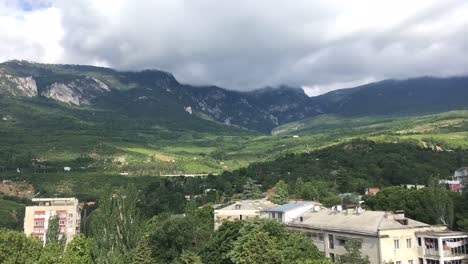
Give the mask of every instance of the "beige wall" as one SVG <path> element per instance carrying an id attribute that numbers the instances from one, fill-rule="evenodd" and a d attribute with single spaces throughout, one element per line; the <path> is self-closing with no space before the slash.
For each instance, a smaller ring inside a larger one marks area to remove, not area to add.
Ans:
<path id="1" fill-rule="evenodd" d="M 361 252 L 369 257 L 370 263 L 375 264 L 386 262 L 391 262 L 402 261 L 401 263 L 407 264 L 409 260 L 413 260 L 413 264 L 418 264 L 419 250 L 416 234 L 414 233 L 429 230 L 438 230 L 443 228 L 432 227 L 405 229 L 380 231 L 379 236 L 351 234 L 351 233 L 338 232 L 323 230 L 316 230 L 305 228 L 289 226 L 290 230 L 302 232 L 307 236 L 311 234 L 323 234 L 323 241 L 319 241 L 316 236 L 312 236 L 311 240 L 326 257 L 330 257 L 330 253 L 337 255 L 344 255 L 346 252 L 344 245 L 340 245 L 338 239 L 343 238 L 355 239 L 362 242 L 362 247 Z M 334 249 L 329 249 L 329 235 L 333 235 L 334 243 Z M 399 240 L 399 247 L 397 250 L 394 243 L 395 240 Z M 406 239 L 411 239 L 411 247 L 408 247 Z"/>
<path id="2" fill-rule="evenodd" d="M 292 230 L 301 232 L 307 235 L 310 234 L 323 234 L 323 242 L 317 237 L 312 237 L 311 240 L 314 244 L 326 257 L 330 257 L 330 253 L 334 254 L 336 259 L 339 256 L 345 255 L 346 251 L 343 244 L 339 244 L 342 237 L 350 240 L 353 239 L 361 241 L 362 245 L 361 253 L 362 251 L 364 256 L 365 255 L 369 256 L 371 264 L 378 263 L 379 255 L 378 240 L 377 236 L 372 236 L 360 235 L 345 233 L 329 231 L 308 229 L 293 227 L 288 228 Z M 329 235 L 333 235 L 334 249 L 329 248 Z"/>
<path id="3" fill-rule="evenodd" d="M 24 229 L 24 233 L 28 235 L 33 235 L 43 239 L 45 239 L 46 235 L 46 231 L 48 226 L 48 221 L 50 217 L 56 215 L 56 211 L 63 211 L 64 217 L 59 219 L 61 221 L 65 221 L 59 226 L 63 229 L 63 233 L 67 238 L 67 242 L 71 241 L 76 234 L 80 232 L 79 229 L 80 225 L 81 217 L 78 205 L 78 201 L 76 204 L 70 205 L 59 205 L 45 206 L 47 205 L 39 206 L 28 206 L 25 208 Z M 36 221 L 44 221 L 44 228 L 36 227 L 35 231 L 35 219 L 37 219 Z M 36 215 L 35 212 L 38 212 L 43 210 L 44 214 Z"/>
<path id="4" fill-rule="evenodd" d="M 223 209 L 221 210 L 215 210 L 214 212 L 214 216 L 215 230 L 219 228 L 221 225 L 223 221 L 231 221 L 240 220 L 241 216 L 242 216 L 242 220 L 258 217 L 267 217 L 268 215 L 264 213 L 262 213 L 258 210 L 244 210 L 240 209 L 236 210 L 227 210 Z"/>

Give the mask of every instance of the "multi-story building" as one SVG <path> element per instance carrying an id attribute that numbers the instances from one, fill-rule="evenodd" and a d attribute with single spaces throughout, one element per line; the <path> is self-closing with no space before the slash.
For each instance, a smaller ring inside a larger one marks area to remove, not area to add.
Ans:
<path id="1" fill-rule="evenodd" d="M 267 218 L 269 214 L 265 211 L 278 205 L 271 202 L 266 199 L 258 199 L 256 200 L 244 200 L 235 202 L 235 203 L 220 209 L 214 210 L 214 217 L 215 229 L 218 229 L 221 224 L 225 221 L 246 220 L 244 219 L 260 217 L 261 218 Z"/>
<path id="2" fill-rule="evenodd" d="M 28 206 L 25 208 L 24 229 L 25 234 L 35 236 L 42 240 L 45 244 L 47 231 L 49 224 L 49 220 L 54 216 L 58 216 L 60 232 L 60 236 L 65 236 L 67 243 L 71 241 L 75 235 L 80 232 L 80 225 L 81 217 L 78 199 L 74 198 L 35 198 L 31 200 L 38 204 L 33 206 Z"/>
<path id="3" fill-rule="evenodd" d="M 339 261 L 340 257 L 346 253 L 345 245 L 347 240 L 355 240 L 360 242 L 362 255 L 368 255 L 371 264 L 389 263 L 400 264 L 457 264 L 468 263 L 467 244 L 468 235 L 465 233 L 449 231 L 445 226 L 433 226 L 407 218 L 402 211 L 397 213 L 378 211 L 366 211 L 360 208 L 343 210 L 335 207 L 334 209 L 311 210 L 287 224 L 289 229 L 301 232 L 311 239 L 321 252 L 334 261 Z"/>

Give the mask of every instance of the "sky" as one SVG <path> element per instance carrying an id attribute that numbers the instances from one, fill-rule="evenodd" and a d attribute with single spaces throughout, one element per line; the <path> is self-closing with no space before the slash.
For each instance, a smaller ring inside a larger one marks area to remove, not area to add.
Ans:
<path id="1" fill-rule="evenodd" d="M 303 87 L 309 95 L 321 94 L 335 89 L 351 87 L 388 78 L 401 79 L 422 76 L 451 76 L 468 74 L 468 1 L 460 0 L 380 0 L 297 0 L 291 1 L 275 0 L 61 0 L 0 0 L 0 61 L 22 59 L 46 63 L 86 64 L 111 67 L 121 70 L 161 69 L 173 73 L 180 82 L 198 85 L 211 84 L 230 89 L 247 90 L 268 86 L 286 85 Z"/>

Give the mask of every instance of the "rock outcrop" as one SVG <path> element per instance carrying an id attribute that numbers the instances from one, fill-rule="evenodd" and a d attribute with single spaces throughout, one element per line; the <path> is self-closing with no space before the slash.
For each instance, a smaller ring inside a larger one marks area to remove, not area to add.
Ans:
<path id="1" fill-rule="evenodd" d="M 14 96 L 19 96 L 32 97 L 37 96 L 38 92 L 37 86 L 35 80 L 31 77 L 19 77 L 13 76 L 6 74 L 0 74 L 0 94 Z"/>
<path id="2" fill-rule="evenodd" d="M 94 78 L 90 77 L 84 77 L 82 78 L 78 78 L 67 83 L 63 83 L 57 82 L 47 86 L 45 90 L 41 94 L 42 96 L 59 101 L 65 103 L 79 106 L 82 105 L 90 105 L 93 99 L 106 93 L 110 92 L 110 88 L 102 82 Z"/>

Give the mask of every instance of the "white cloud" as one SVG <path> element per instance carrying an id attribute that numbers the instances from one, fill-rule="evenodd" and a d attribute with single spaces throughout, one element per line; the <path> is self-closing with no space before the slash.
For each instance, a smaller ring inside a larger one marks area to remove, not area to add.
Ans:
<path id="1" fill-rule="evenodd" d="M 24 59 L 45 62 L 56 62 L 61 60 L 63 56 L 63 49 L 59 43 L 63 35 L 63 30 L 60 23 L 61 19 L 60 14 L 60 10 L 54 7 L 49 7 L 26 11 L 15 5 L 10 5 L 6 2 L 0 1 L 0 61 L 12 59 Z"/>
<path id="2" fill-rule="evenodd" d="M 468 32 L 468 3 L 457 0 L 376 1 L 372 0 L 319 0 L 315 1 L 247 0 L 230 1 L 226 0 L 83 0 L 77 1 L 53 0 L 50 6 L 42 5 L 37 10 L 23 11 L 17 6 L 6 5 L 0 1 L 0 59 L 21 58 L 42 61 L 106 65 L 122 69 L 158 68 L 172 72 L 183 82 L 198 84 L 214 84 L 230 88 L 245 90 L 270 85 L 286 84 L 307 87 L 309 92 L 316 94 L 369 80 L 389 78 L 404 78 L 423 75 L 433 75 L 442 76 L 468 73 L 468 40 L 465 36 Z"/>

